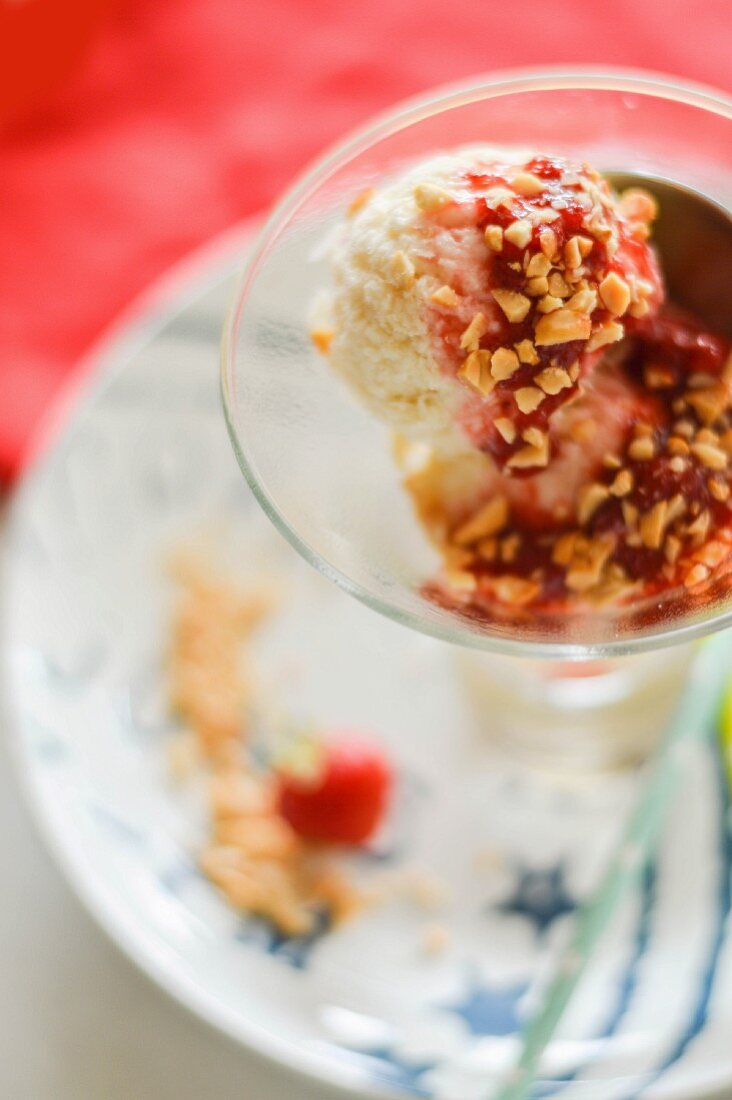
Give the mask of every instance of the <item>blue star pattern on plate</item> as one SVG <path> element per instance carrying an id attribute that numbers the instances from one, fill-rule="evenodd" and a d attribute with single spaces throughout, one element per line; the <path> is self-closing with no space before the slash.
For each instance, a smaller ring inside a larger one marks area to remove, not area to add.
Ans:
<path id="1" fill-rule="evenodd" d="M 498 908 L 501 913 L 520 915 L 532 922 L 538 935 L 543 936 L 551 925 L 559 918 L 574 911 L 577 907 L 577 901 L 569 894 L 566 884 L 564 863 L 560 862 L 554 867 L 537 869 L 522 867 L 518 868 L 518 877 L 515 889 L 512 895 L 499 904 Z"/>
<path id="2" fill-rule="evenodd" d="M 316 912 L 312 931 L 302 936 L 287 936 L 280 931 L 269 921 L 256 917 L 245 918 L 237 938 L 244 942 L 257 945 L 269 954 L 298 970 L 306 970 L 311 953 L 331 927 L 331 919 L 326 910 Z"/>
<path id="3" fill-rule="evenodd" d="M 503 1036 L 512 1034 L 518 1030 L 521 1025 L 518 1008 L 520 1002 L 528 989 L 528 982 L 509 986 L 492 986 L 473 978 L 469 983 L 464 995 L 461 999 L 442 1008 L 454 1013 L 463 1020 L 472 1034 L 480 1036 Z"/>

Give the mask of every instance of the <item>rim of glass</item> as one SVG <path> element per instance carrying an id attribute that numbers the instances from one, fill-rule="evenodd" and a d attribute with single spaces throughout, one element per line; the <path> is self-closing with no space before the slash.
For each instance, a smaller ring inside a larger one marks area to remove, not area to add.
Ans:
<path id="1" fill-rule="evenodd" d="M 272 498 L 239 436 L 232 404 L 232 381 L 236 368 L 236 349 L 239 324 L 251 285 L 257 277 L 259 266 L 281 229 L 333 171 L 379 141 L 441 111 L 500 96 L 540 90 L 585 89 L 638 93 L 692 106 L 732 121 L 732 98 L 716 88 L 651 71 L 589 65 L 516 68 L 473 77 L 463 81 L 440 86 L 400 102 L 374 116 L 329 147 L 299 174 L 266 218 L 241 273 L 224 324 L 221 343 L 221 393 L 226 423 L 236 457 L 247 483 L 266 515 L 287 541 L 316 570 L 365 605 L 397 623 L 447 643 L 513 656 L 566 659 L 629 655 L 692 641 L 732 626 L 732 601 L 708 619 L 695 619 L 633 636 L 581 644 L 556 640 L 509 639 L 470 629 L 457 618 L 449 625 L 401 608 L 378 596 L 332 564 L 301 537 Z"/>

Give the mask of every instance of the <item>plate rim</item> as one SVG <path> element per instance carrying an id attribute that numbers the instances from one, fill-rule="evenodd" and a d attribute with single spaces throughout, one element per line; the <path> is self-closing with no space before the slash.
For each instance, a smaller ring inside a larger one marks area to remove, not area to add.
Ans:
<path id="1" fill-rule="evenodd" d="M 217 998 L 162 957 L 156 944 L 140 931 L 138 923 L 119 909 L 113 896 L 86 867 L 79 855 L 74 830 L 60 830 L 46 799 L 36 762 L 30 752 L 18 708 L 12 666 L 12 641 L 6 616 L 0 624 L 0 709 L 6 721 L 9 755 L 32 822 L 71 890 L 104 934 L 133 965 L 169 997 L 208 1027 L 241 1045 L 247 1053 L 335 1092 L 375 1100 L 397 1100 L 404 1092 L 375 1082 L 357 1068 L 289 1041 L 226 1008 Z M 10 586 L 13 534 L 21 525 L 25 505 L 45 467 L 75 431 L 80 420 L 90 413 L 101 392 L 125 369 L 132 357 L 152 340 L 192 301 L 243 266 L 247 246 L 252 243 L 261 219 L 255 216 L 238 223 L 184 256 L 148 285 L 106 328 L 77 363 L 38 426 L 27 449 L 25 468 L 11 493 L 5 521 L 5 538 L 0 565 L 0 600 L 5 600 Z M 697 1072 L 694 1092 L 686 1085 L 667 1086 L 658 1095 L 664 1100 L 722 1099 L 732 1084 L 732 1061 L 729 1066 Z"/>
<path id="2" fill-rule="evenodd" d="M 348 1067 L 322 1053 L 311 1052 L 226 1009 L 219 1000 L 160 957 L 158 950 L 139 929 L 137 923 L 119 911 L 114 899 L 80 860 L 73 830 L 60 830 L 48 805 L 34 758 L 29 751 L 16 696 L 9 623 L 5 616 L 0 624 L 0 710 L 5 719 L 10 760 L 33 824 L 70 889 L 109 940 L 158 988 L 206 1025 L 242 1046 L 247 1052 L 290 1073 L 335 1091 L 373 1100 L 393 1100 L 404 1093 L 375 1085 L 356 1066 Z M 34 432 L 27 449 L 25 467 L 10 494 L 6 515 L 0 574 L 0 600 L 4 602 L 10 586 L 13 536 L 22 524 L 23 510 L 46 466 L 92 410 L 98 397 L 117 376 L 123 373 L 131 358 L 152 340 L 191 302 L 228 275 L 236 276 L 261 220 L 256 216 L 241 221 L 181 258 L 138 294 L 107 327 L 76 364 Z"/>

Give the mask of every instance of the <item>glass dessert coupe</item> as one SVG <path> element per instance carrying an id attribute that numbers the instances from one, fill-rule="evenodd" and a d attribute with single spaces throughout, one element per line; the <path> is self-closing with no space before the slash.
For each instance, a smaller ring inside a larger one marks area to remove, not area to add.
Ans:
<path id="1" fill-rule="evenodd" d="M 314 350 L 308 335 L 308 317 L 316 290 L 328 282 L 327 240 L 352 198 L 410 162 L 478 141 L 588 161 L 606 173 L 628 171 L 682 183 L 729 209 L 732 198 L 732 101 L 712 91 L 637 72 L 517 71 L 430 94 L 383 115 L 323 157 L 286 195 L 266 224 L 244 274 L 223 340 L 223 393 L 228 427 L 242 471 L 265 511 L 291 544 L 316 568 L 366 604 L 406 626 L 454 644 L 466 687 L 488 731 L 529 760 L 562 771 L 606 769 L 642 759 L 669 715 L 682 686 L 695 639 L 732 625 L 730 582 L 713 583 L 700 600 L 674 589 L 629 608 L 607 606 L 560 617 L 516 612 L 488 621 L 430 602 L 422 587 L 438 571 L 439 559 L 417 522 L 394 461 L 389 430 L 357 403 Z"/>

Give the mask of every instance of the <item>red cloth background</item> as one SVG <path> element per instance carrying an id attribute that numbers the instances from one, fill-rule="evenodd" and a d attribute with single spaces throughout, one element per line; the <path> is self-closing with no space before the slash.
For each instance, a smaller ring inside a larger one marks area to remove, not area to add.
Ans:
<path id="1" fill-rule="evenodd" d="M 645 67 L 686 76 L 732 91 L 730 59 L 731 0 L 503 0 L 375 0 L 350 4 L 345 0 L 21 0 L 0 0 L 0 170 L 0 472 L 9 476 L 19 468 L 32 425 L 86 346 L 133 296 L 165 268 L 208 237 L 272 201 L 297 170 L 322 147 L 375 110 L 429 86 L 495 68 L 563 62 L 590 62 Z"/>

